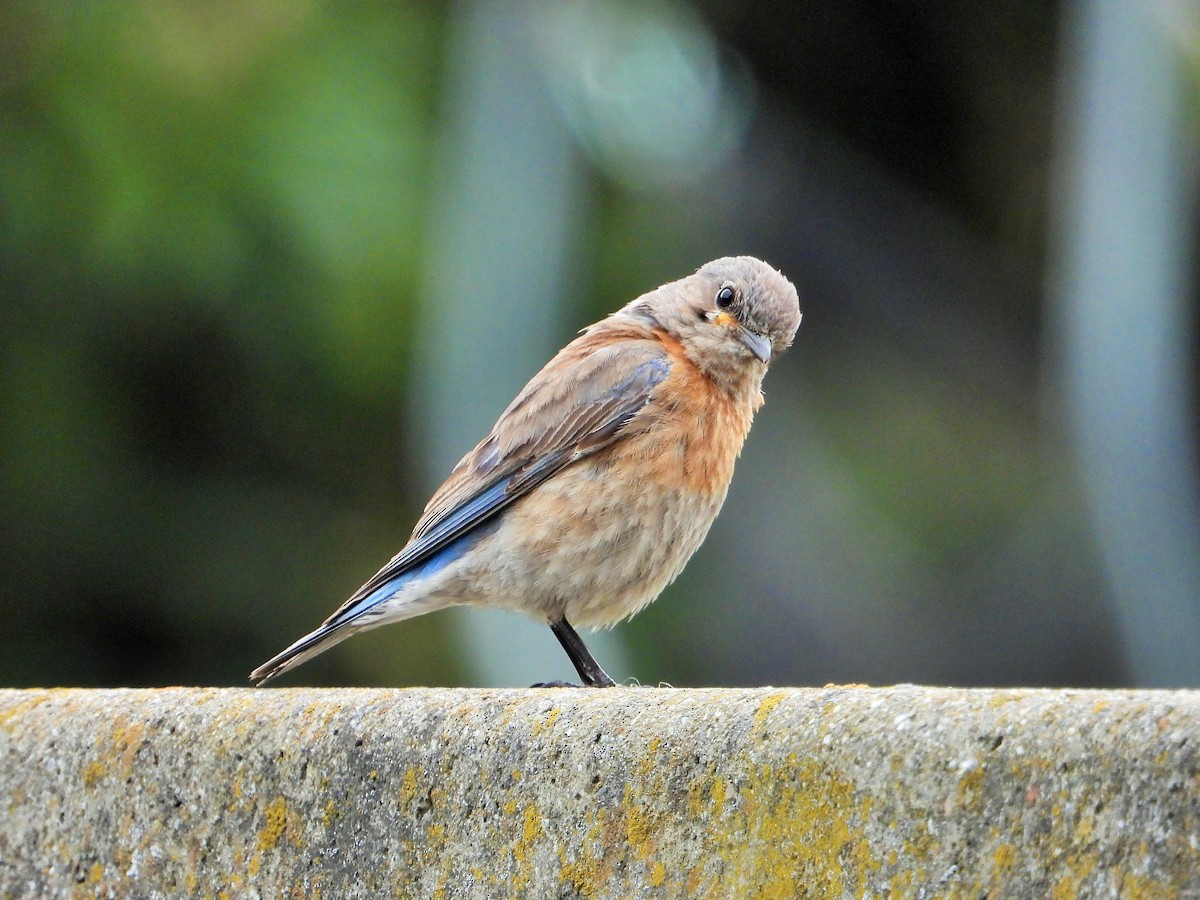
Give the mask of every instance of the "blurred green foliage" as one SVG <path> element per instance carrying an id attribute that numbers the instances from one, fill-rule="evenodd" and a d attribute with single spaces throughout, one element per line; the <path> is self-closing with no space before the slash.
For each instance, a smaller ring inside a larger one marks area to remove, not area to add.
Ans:
<path id="1" fill-rule="evenodd" d="M 0 462 L 4 483 L 2 594 L 9 651 L 0 655 L 0 682 L 223 681 L 246 665 L 263 630 L 283 639 L 263 618 L 264 596 L 326 605 L 400 537 L 392 510 L 413 508 L 401 462 L 397 397 L 402 393 L 423 221 L 441 21 L 435 8 L 363 5 L 349 11 L 293 2 L 146 4 L 11 4 L 0 13 L 8 50 L 0 97 L 0 257 L 5 323 L 2 335 Z M 344 547 L 343 572 L 324 571 L 330 547 Z M 378 535 L 379 546 L 364 546 L 361 534 Z"/>

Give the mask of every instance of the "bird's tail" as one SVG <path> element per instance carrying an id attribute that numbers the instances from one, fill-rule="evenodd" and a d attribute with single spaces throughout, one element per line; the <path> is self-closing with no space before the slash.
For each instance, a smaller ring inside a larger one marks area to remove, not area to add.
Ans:
<path id="1" fill-rule="evenodd" d="M 399 604 L 394 600 L 405 583 L 424 574 L 421 570 L 415 570 L 383 584 L 361 598 L 357 594 L 351 598 L 321 625 L 254 670 L 249 678 L 260 686 L 356 633 L 430 612 L 450 605 L 444 597 L 436 594 L 418 592 Z"/>
<path id="2" fill-rule="evenodd" d="M 342 620 L 334 624 L 326 623 L 303 637 L 257 668 L 250 675 L 250 679 L 260 686 L 354 634 L 358 629 L 350 627 L 351 621 Z"/>
<path id="3" fill-rule="evenodd" d="M 488 530 L 486 525 L 456 539 L 416 565 L 408 565 L 393 573 L 393 564 L 403 555 L 403 551 L 345 602 L 318 628 L 301 638 L 251 673 L 250 679 L 260 686 L 357 632 L 438 610 L 454 603 L 443 591 L 419 588 L 421 582 L 443 569 L 471 547 Z M 415 583 L 418 587 L 410 590 Z"/>

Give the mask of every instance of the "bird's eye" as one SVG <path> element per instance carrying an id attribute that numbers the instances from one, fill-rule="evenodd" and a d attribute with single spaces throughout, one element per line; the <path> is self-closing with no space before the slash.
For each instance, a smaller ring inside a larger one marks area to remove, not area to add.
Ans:
<path id="1" fill-rule="evenodd" d="M 716 297 L 717 306 L 722 309 L 726 309 L 733 304 L 735 293 L 732 287 L 726 285 L 720 289 Z"/>

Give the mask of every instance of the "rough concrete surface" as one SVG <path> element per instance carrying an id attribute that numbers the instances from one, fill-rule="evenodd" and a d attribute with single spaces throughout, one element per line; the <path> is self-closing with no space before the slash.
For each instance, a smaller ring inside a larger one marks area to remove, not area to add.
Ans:
<path id="1" fill-rule="evenodd" d="M 325 690 L 291 689 L 0 690 L 0 896 L 61 897 L 767 897 L 1200 897 L 1200 693 L 897 688 L 686 690 L 645 688 L 520 690 Z"/>

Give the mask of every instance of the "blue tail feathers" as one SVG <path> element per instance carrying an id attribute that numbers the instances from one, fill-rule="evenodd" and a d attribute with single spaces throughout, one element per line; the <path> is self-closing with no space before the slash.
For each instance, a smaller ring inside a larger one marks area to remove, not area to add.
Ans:
<path id="1" fill-rule="evenodd" d="M 404 589 L 430 577 L 472 550 L 475 544 L 495 528 L 499 521 L 494 519 L 452 541 L 420 563 L 398 574 L 355 602 L 344 605 L 318 628 L 303 637 L 251 673 L 251 679 L 261 685 L 360 630 L 408 617 L 402 614 L 404 606 L 396 607 L 392 615 L 380 608 Z M 414 601 L 420 598 L 414 594 Z"/>

